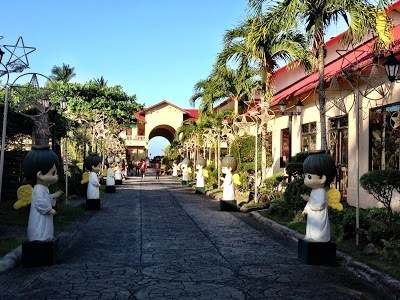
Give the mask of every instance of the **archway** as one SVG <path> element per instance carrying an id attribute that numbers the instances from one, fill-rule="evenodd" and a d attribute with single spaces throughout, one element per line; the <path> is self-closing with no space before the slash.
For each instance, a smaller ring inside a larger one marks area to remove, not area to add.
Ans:
<path id="1" fill-rule="evenodd" d="M 170 143 L 167 139 L 161 136 L 154 136 L 149 142 L 148 148 L 149 156 L 151 159 L 157 156 L 164 156 L 164 148 L 171 144 Z"/>
<path id="2" fill-rule="evenodd" d="M 173 141 L 175 134 L 175 129 L 171 126 L 164 124 L 162 124 L 152 129 L 149 135 L 148 153 L 150 158 L 152 158 L 156 156 L 163 156 L 164 154 L 163 150 Z"/>
<path id="3" fill-rule="evenodd" d="M 153 128 L 149 134 L 149 141 L 153 138 L 159 136 L 163 137 L 169 141 L 170 144 L 173 140 L 175 135 L 176 130 L 172 126 L 164 124 L 162 124 Z"/>

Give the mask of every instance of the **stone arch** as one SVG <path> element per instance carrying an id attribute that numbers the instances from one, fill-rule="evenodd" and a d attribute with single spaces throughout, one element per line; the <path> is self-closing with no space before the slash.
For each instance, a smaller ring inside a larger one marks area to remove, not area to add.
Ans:
<path id="1" fill-rule="evenodd" d="M 148 140 L 152 139 L 154 137 L 160 136 L 166 138 L 170 143 L 173 141 L 175 134 L 176 130 L 172 126 L 164 124 L 154 127 L 150 132 L 148 138 Z"/>

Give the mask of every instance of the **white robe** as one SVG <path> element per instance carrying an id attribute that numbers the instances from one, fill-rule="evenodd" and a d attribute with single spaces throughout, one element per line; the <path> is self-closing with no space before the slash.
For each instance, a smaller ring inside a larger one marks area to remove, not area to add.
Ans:
<path id="1" fill-rule="evenodd" d="M 173 165 L 173 169 L 172 176 L 178 176 L 177 166 L 175 165 Z"/>
<path id="2" fill-rule="evenodd" d="M 205 184 L 204 183 L 203 168 L 200 168 L 196 173 L 196 187 L 202 187 L 200 188 L 204 187 Z"/>
<path id="3" fill-rule="evenodd" d="M 232 181 L 232 174 L 230 173 L 228 174 L 226 174 L 223 180 L 223 193 L 222 200 L 235 200 L 234 185 Z"/>
<path id="4" fill-rule="evenodd" d="M 122 170 L 120 166 L 117 166 L 116 169 L 115 176 L 115 180 L 122 180 Z"/>
<path id="5" fill-rule="evenodd" d="M 106 184 L 108 186 L 114 186 L 115 184 L 115 176 L 114 172 L 110 166 L 107 171 Z"/>
<path id="6" fill-rule="evenodd" d="M 99 199 L 100 195 L 99 190 L 100 185 L 97 174 L 94 172 L 90 172 L 88 185 L 87 192 L 87 199 Z"/>
<path id="7" fill-rule="evenodd" d="M 181 170 L 182 168 L 182 180 L 184 181 L 188 181 L 189 179 L 188 171 L 188 167 L 186 165 L 182 165 Z"/>
<path id="8" fill-rule="evenodd" d="M 49 191 L 48 187 L 40 184 L 36 184 L 32 192 L 32 199 L 29 217 L 27 232 L 28 240 L 32 241 L 36 240 L 43 241 L 54 238 L 54 234 L 53 215 L 48 214 L 53 207 L 56 203 L 56 199 L 53 199 Z"/>
<path id="9" fill-rule="evenodd" d="M 304 209 L 307 214 L 307 219 L 306 232 L 305 239 L 310 241 L 321 242 L 328 242 L 330 239 L 330 226 L 328 214 L 328 208 L 326 196 L 326 192 L 325 188 L 318 188 L 311 191 L 310 197 L 308 202 Z"/>

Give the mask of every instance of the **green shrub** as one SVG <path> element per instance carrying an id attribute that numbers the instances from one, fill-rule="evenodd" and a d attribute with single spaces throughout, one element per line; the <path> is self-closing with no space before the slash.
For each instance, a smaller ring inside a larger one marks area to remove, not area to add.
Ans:
<path id="1" fill-rule="evenodd" d="M 218 184 L 218 171 L 216 168 L 215 164 L 212 162 L 205 168 L 208 172 L 208 178 L 205 179 L 205 185 L 207 189 L 213 189 L 213 186 L 214 184 Z"/>
<path id="2" fill-rule="evenodd" d="M 293 217 L 297 214 L 298 211 L 302 211 L 307 203 L 301 197 L 302 194 L 310 194 L 311 188 L 304 185 L 304 181 L 303 177 L 298 177 L 300 178 L 296 178 L 289 183 L 288 184 L 284 193 L 284 200 L 287 212 Z"/>
<path id="3" fill-rule="evenodd" d="M 242 172 L 255 171 L 255 136 L 247 136 L 239 139 L 235 139 L 231 147 L 231 153 L 237 161 L 237 172 L 241 173 Z M 258 170 L 261 170 L 261 144 L 258 148 L 257 165 Z"/>
<path id="4" fill-rule="evenodd" d="M 379 202 L 383 204 L 387 211 L 387 214 L 385 219 L 385 223 L 388 229 L 392 230 L 393 220 L 393 212 L 391 206 L 392 197 L 394 191 L 400 192 L 400 171 L 392 169 L 386 169 L 384 170 L 376 170 L 370 171 L 366 173 L 361 176 L 360 181 L 361 186 Z"/>
<path id="5" fill-rule="evenodd" d="M 383 245 L 382 241 L 385 240 L 390 239 L 392 235 L 387 229 L 386 226 L 376 224 L 372 226 L 371 226 L 367 229 L 366 240 L 367 243 L 372 243 L 376 245 L 378 245 L 382 247 Z"/>
<path id="6" fill-rule="evenodd" d="M 252 187 L 252 183 L 253 179 L 251 175 L 247 172 L 239 172 L 240 177 L 241 185 L 237 187 L 239 191 L 244 193 L 250 191 Z"/>
<path id="7" fill-rule="evenodd" d="M 85 196 L 87 187 L 86 185 L 81 184 L 82 176 L 82 172 L 78 165 L 74 164 L 69 164 L 71 165 L 68 165 L 69 172 L 68 181 L 68 193 L 71 195 Z"/>
<path id="8" fill-rule="evenodd" d="M 283 180 L 285 180 L 286 176 L 282 173 L 277 173 L 268 178 L 265 179 L 262 183 L 260 190 L 260 197 L 263 201 L 261 202 L 270 202 L 273 200 L 282 196 L 282 192 L 278 189 Z"/>
<path id="9" fill-rule="evenodd" d="M 303 175 L 303 163 L 305 159 L 309 156 L 309 152 L 305 151 L 307 152 L 300 152 L 293 156 L 290 162 L 287 163 L 285 170 L 289 177 L 289 178 L 293 177 L 295 178 L 299 177 Z"/>
<path id="10" fill-rule="evenodd" d="M 400 263 L 400 240 L 382 240 L 383 248 L 383 254 L 384 258 L 397 263 Z"/>
<path id="11" fill-rule="evenodd" d="M 343 238 L 346 239 L 350 238 L 355 237 L 356 231 L 356 208 L 348 205 L 344 203 L 344 207 L 343 211 L 339 211 L 329 208 L 329 216 L 330 222 L 337 226 L 343 227 L 337 230 L 341 230 L 343 233 Z M 359 209 L 359 227 L 362 232 L 367 232 L 368 228 L 370 227 L 371 221 L 370 217 L 368 213 L 365 209 Z"/>
<path id="12" fill-rule="evenodd" d="M 272 201 L 271 202 L 268 210 L 268 214 L 272 215 L 276 215 L 282 217 L 282 219 L 291 221 L 293 218 L 293 216 L 290 216 L 288 215 L 287 206 L 284 199 L 282 198 L 277 198 Z"/>

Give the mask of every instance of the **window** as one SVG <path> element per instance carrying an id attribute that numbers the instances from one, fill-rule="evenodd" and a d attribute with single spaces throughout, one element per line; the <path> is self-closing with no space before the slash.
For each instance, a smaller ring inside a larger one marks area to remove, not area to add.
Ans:
<path id="1" fill-rule="evenodd" d="M 343 198 L 347 198 L 348 178 L 348 114 L 343 116 L 339 116 L 334 118 L 330 118 L 328 123 L 329 127 L 328 135 L 329 141 L 329 149 L 331 154 L 334 158 L 336 163 L 337 169 L 337 175 L 334 182 L 336 188 L 340 191 Z"/>
<path id="2" fill-rule="evenodd" d="M 301 147 L 301 151 L 307 151 L 316 150 L 316 141 L 317 127 L 316 122 L 310 122 L 312 123 L 308 123 L 302 124 L 302 134 Z"/>
<path id="3" fill-rule="evenodd" d="M 280 167 L 282 168 L 286 167 L 286 163 L 290 162 L 289 161 L 290 149 L 289 150 L 290 146 L 289 144 L 290 142 L 289 132 L 289 128 L 286 128 L 281 130 L 281 143 L 282 141 L 281 148 L 281 152 Z"/>
<path id="4" fill-rule="evenodd" d="M 266 132 L 265 141 L 266 145 L 267 155 L 270 155 L 272 158 L 272 132 Z"/>
<path id="5" fill-rule="evenodd" d="M 393 105 L 381 107 L 370 110 L 370 136 L 369 134 L 370 142 L 369 148 L 370 161 L 369 159 L 370 167 L 369 165 L 370 170 L 383 170 L 388 168 L 399 169 L 400 151 L 399 153 L 400 137 L 400 105 L 398 103 Z"/>

